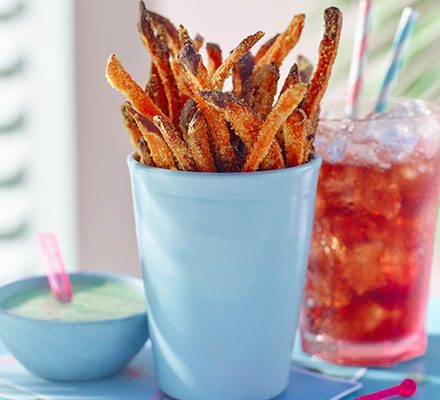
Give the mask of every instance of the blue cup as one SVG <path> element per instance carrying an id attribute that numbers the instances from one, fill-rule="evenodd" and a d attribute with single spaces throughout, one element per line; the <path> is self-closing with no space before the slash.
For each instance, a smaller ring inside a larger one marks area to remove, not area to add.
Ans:
<path id="1" fill-rule="evenodd" d="M 142 266 L 147 300 L 149 305 L 148 316 L 158 382 L 161 389 L 170 396 L 182 400 L 264 400 L 272 398 L 282 392 L 287 386 L 292 347 L 302 298 L 312 226 L 317 182 L 321 161 L 317 155 L 305 165 L 281 170 L 251 173 L 204 173 L 167 170 L 142 165 L 130 156 L 128 162 L 131 178 L 138 245 Z"/>

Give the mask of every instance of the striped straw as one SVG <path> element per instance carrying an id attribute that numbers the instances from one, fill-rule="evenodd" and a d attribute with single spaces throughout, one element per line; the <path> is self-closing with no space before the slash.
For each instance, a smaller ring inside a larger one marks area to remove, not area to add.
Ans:
<path id="1" fill-rule="evenodd" d="M 384 112 L 386 108 L 390 92 L 395 83 L 402 66 L 405 53 L 411 35 L 418 17 L 420 14 L 409 7 L 405 7 L 403 11 L 401 17 L 393 42 L 391 50 L 390 61 L 382 86 L 380 94 L 375 107 L 375 112 Z"/>
<path id="2" fill-rule="evenodd" d="M 367 59 L 368 38 L 371 24 L 371 16 L 372 0 L 361 0 L 359 4 L 359 9 L 357 27 L 354 43 L 349 77 L 347 98 L 346 107 L 346 113 L 347 117 L 352 118 L 357 116 L 359 109 L 359 101 L 362 84 L 364 67 L 365 67 Z"/>

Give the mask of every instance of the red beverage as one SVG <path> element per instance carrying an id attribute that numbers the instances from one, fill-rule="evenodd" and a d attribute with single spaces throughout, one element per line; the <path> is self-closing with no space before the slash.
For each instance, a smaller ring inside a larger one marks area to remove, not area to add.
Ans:
<path id="1" fill-rule="evenodd" d="M 329 162 L 330 154 L 323 151 L 324 162 L 319 178 L 315 219 L 302 319 L 302 341 L 304 350 L 333 362 L 355 365 L 387 365 L 423 354 L 426 348 L 425 319 L 439 190 L 440 164 L 438 137 L 425 137 L 417 141 L 403 156 L 376 151 L 374 160 L 356 157 L 357 151 L 362 150 L 362 146 L 351 152 L 346 152 L 338 162 Z M 378 148 L 369 136 L 362 144 Z M 359 146 L 359 136 L 353 140 Z M 365 126 L 355 134 L 360 135 Z"/>

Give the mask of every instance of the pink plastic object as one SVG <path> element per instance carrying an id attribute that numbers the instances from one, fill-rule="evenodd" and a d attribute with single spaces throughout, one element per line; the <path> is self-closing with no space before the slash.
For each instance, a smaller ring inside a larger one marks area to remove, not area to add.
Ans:
<path id="1" fill-rule="evenodd" d="M 417 384 L 414 380 L 410 379 L 404 379 L 399 385 L 383 390 L 354 399 L 357 400 L 379 400 L 388 399 L 396 396 L 409 397 L 415 393 L 417 389 Z"/>
<path id="2" fill-rule="evenodd" d="M 40 233 L 38 236 L 39 245 L 46 265 L 49 284 L 54 295 L 61 301 L 65 303 L 70 302 L 72 295 L 71 283 L 68 275 L 65 270 L 63 261 L 56 236 L 51 233 Z"/>

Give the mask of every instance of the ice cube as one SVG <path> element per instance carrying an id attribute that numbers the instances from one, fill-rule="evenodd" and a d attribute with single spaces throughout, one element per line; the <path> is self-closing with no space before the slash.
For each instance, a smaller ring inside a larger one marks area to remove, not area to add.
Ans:
<path id="1" fill-rule="evenodd" d="M 366 243 L 362 243 L 355 245 L 347 251 L 345 264 L 341 275 L 344 277 L 356 294 L 362 295 L 372 290 L 380 289 L 386 285 L 387 281 L 385 273 L 380 263 L 380 259 L 384 246 L 383 241 L 375 241 L 377 242 Z"/>

